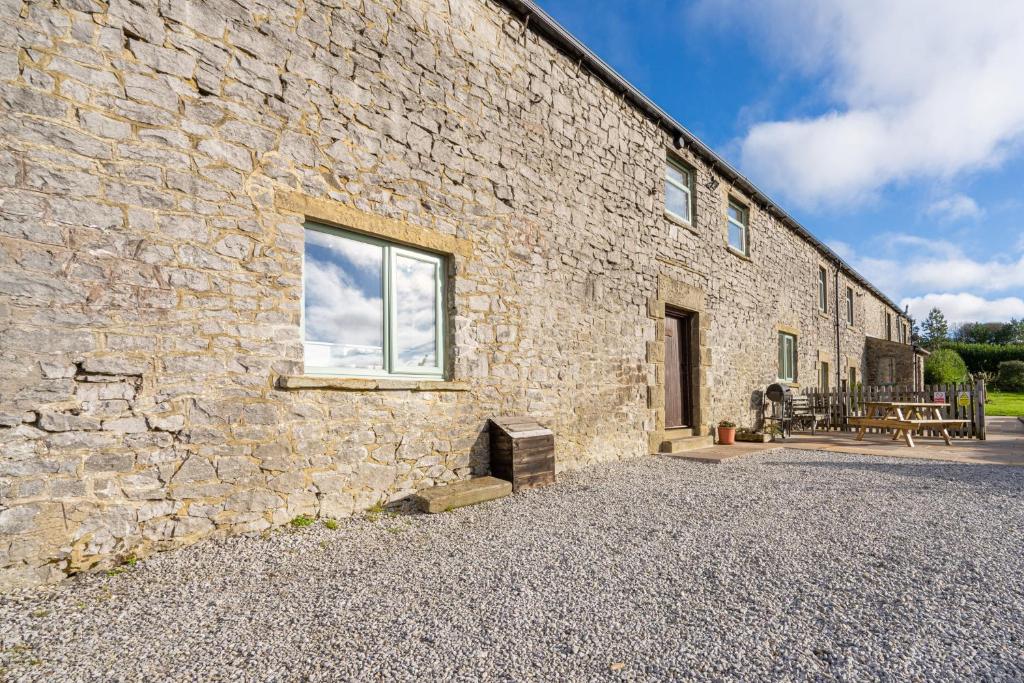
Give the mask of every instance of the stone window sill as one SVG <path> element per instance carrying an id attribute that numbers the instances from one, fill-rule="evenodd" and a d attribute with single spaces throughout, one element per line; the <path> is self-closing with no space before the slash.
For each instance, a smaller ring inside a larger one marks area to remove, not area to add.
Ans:
<path id="1" fill-rule="evenodd" d="M 682 227 L 695 235 L 699 235 L 698 231 L 691 222 L 682 219 L 666 210 L 663 213 L 664 217 L 670 222 L 681 227 Z"/>
<path id="2" fill-rule="evenodd" d="M 426 392 L 465 392 L 470 390 L 470 386 L 463 382 L 436 380 L 377 378 L 358 378 L 308 375 L 288 375 L 278 377 L 277 384 L 278 389 L 293 390 L 310 389 L 344 391 L 403 391 Z"/>
<path id="3" fill-rule="evenodd" d="M 739 251 L 731 246 L 726 245 L 726 248 L 728 252 L 737 257 L 748 262 L 753 262 L 750 256 Z"/>

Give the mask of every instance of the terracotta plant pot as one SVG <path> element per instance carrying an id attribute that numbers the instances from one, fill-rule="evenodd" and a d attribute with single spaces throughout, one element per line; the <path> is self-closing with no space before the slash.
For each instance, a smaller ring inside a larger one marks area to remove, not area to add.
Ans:
<path id="1" fill-rule="evenodd" d="M 722 445 L 733 445 L 735 442 L 736 427 L 723 427 L 719 426 L 717 429 L 718 435 L 718 442 Z"/>

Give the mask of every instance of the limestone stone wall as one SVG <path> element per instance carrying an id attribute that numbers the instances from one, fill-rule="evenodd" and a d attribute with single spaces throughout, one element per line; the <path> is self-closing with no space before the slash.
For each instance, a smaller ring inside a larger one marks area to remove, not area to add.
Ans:
<path id="1" fill-rule="evenodd" d="M 212 536 L 261 532 L 301 514 L 342 516 L 487 469 L 486 419 L 495 414 L 528 413 L 555 431 L 559 469 L 646 454 L 657 424 L 658 316 L 651 306 L 662 280 L 703 294 L 704 428 L 723 418 L 752 422 L 754 392 L 775 378 L 777 326 L 799 328 L 802 382 L 823 349 L 834 349 L 834 324 L 817 310 L 816 277 L 823 255 L 748 199 L 752 221 L 749 259 L 725 249 L 727 183 L 689 149 L 675 150 L 667 133 L 493 0 L 332 0 L 324 2 L 140 0 L 0 1 L 0 589 L 29 585 Z M 447 254 L 451 373 L 445 382 L 327 381 L 303 376 L 300 329 L 303 223 L 310 218 L 422 246 Z M 696 219 L 686 227 L 664 216 L 665 154 L 677 154 L 696 170 Z M 850 356 L 860 362 L 863 328 L 845 332 Z M 879 308 L 867 292 L 858 305 Z"/>
<path id="2" fill-rule="evenodd" d="M 897 385 L 903 387 L 923 387 L 923 359 L 916 355 L 912 346 L 882 339 L 867 338 L 865 348 L 865 383 L 872 385 Z"/>

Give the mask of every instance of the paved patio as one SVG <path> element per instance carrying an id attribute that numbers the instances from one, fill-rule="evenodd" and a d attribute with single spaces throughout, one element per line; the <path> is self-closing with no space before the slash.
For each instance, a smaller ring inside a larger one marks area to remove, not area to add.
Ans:
<path id="1" fill-rule="evenodd" d="M 765 444 L 739 443 L 732 446 L 717 446 L 683 454 L 677 457 L 714 463 L 730 460 L 754 453 L 790 448 L 828 452 L 943 461 L 963 463 L 1024 466 L 1024 424 L 1017 417 L 989 417 L 987 423 L 987 439 L 983 441 L 975 439 L 955 439 L 949 447 L 939 438 L 915 437 L 916 448 L 908 448 L 903 440 L 895 441 L 885 434 L 866 434 L 863 441 L 857 441 L 855 433 L 820 431 L 816 434 L 798 433 L 785 440 Z"/>

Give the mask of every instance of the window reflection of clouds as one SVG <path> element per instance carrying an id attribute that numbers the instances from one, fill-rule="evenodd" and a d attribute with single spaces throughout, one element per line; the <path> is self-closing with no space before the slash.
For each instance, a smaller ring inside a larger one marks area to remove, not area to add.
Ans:
<path id="1" fill-rule="evenodd" d="M 304 282 L 305 359 L 308 368 L 399 371 L 439 374 L 442 364 L 437 339 L 440 322 L 438 316 L 440 271 L 437 258 L 431 256 L 411 257 L 399 247 L 311 229 L 306 231 Z M 385 288 L 384 279 L 391 283 Z"/>
<path id="2" fill-rule="evenodd" d="M 433 367 L 437 365 L 436 338 L 436 309 L 435 264 L 397 255 L 395 263 L 396 338 L 395 345 L 399 366 Z"/>
<path id="3" fill-rule="evenodd" d="M 307 345 L 307 361 L 310 365 L 378 369 L 383 369 L 383 297 L 381 281 L 383 249 L 379 246 L 310 230 L 306 231 L 305 313 L 306 341 L 321 342 L 330 346 Z"/>

